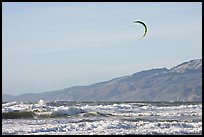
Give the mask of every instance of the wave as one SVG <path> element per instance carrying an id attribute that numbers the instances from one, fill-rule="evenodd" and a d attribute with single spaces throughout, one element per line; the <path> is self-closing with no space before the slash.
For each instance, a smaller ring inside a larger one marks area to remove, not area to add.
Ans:
<path id="1" fill-rule="evenodd" d="M 82 109 L 74 107 L 57 107 L 59 108 L 55 108 L 53 112 L 51 113 L 51 117 L 58 117 L 63 116 L 76 115 L 81 113 L 85 113 L 86 112 Z"/>
<path id="2" fill-rule="evenodd" d="M 154 117 L 181 117 L 179 116 L 186 117 L 197 117 L 203 114 L 202 112 L 197 110 L 202 110 L 202 104 L 198 103 L 179 103 L 173 103 L 169 102 L 157 103 L 159 102 L 153 103 L 144 103 L 140 102 L 136 103 L 137 102 L 131 103 L 122 103 L 124 102 L 119 103 L 113 102 L 115 103 L 108 102 L 104 103 L 98 102 L 100 103 L 94 102 L 90 103 L 70 102 L 63 101 L 59 102 L 48 102 L 41 100 L 36 103 L 10 102 L 2 104 L 2 118 L 5 119 L 31 118 L 44 118 L 67 117 L 73 116 L 86 117 L 100 117 L 98 116 L 105 117 L 111 116 L 118 117 L 143 117 L 147 116 Z M 192 113 L 185 113 L 189 111 Z"/>
<path id="3" fill-rule="evenodd" d="M 72 108 L 67 111 L 63 110 L 64 111 L 60 110 L 52 112 L 44 112 L 28 111 L 20 111 L 12 112 L 2 113 L 2 119 L 34 119 L 51 118 L 57 118 L 62 117 L 67 118 L 71 116 L 74 117 L 92 117 L 90 118 L 97 117 L 106 117 L 113 116 L 115 115 L 100 112 L 94 111 L 86 112 L 86 111 L 74 108 Z"/>
<path id="4" fill-rule="evenodd" d="M 33 118 L 37 115 L 33 112 L 21 111 L 23 112 L 14 112 L 2 113 L 2 118 L 5 119 L 20 119 Z"/>

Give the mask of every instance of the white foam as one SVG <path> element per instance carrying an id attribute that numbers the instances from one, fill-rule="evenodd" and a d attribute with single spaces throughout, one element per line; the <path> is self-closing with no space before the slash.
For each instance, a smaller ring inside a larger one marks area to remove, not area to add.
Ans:
<path id="1" fill-rule="evenodd" d="M 14 122 L 9 124 L 4 124 L 7 122 L 3 120 L 3 126 L 2 128 L 3 134 L 37 134 L 35 135 L 42 134 L 53 134 L 60 135 L 58 134 L 77 135 L 81 135 L 94 134 L 98 135 L 103 134 L 110 134 L 108 135 L 115 134 L 113 135 L 122 134 L 201 134 L 202 132 L 202 122 L 193 123 L 179 122 L 146 122 L 142 121 L 134 122 L 130 122 L 108 119 L 98 121 L 90 122 L 85 122 L 71 123 L 66 119 L 59 119 L 55 120 L 51 119 L 48 119 L 44 120 L 35 121 L 27 120 L 18 120 L 18 122 Z M 23 124 L 27 123 L 26 126 Z"/>
<path id="2" fill-rule="evenodd" d="M 54 115 L 71 115 L 78 114 L 83 112 L 85 111 L 79 108 L 73 107 L 65 107 L 62 106 L 54 108 L 54 111 L 51 113 Z"/>
<path id="3" fill-rule="evenodd" d="M 85 104 L 80 104 L 69 106 L 62 106 L 58 107 L 54 106 L 48 106 L 44 101 L 40 101 L 35 104 L 28 104 L 12 102 L 8 103 L 2 105 L 2 112 L 23 111 L 34 111 L 39 115 L 69 115 L 69 117 L 63 118 L 28 119 L 2 119 L 2 133 L 5 134 L 48 134 L 61 135 L 59 134 L 72 135 L 81 135 L 94 134 L 98 135 L 103 134 L 122 134 L 188 134 L 202 134 L 202 104 L 198 104 L 171 106 L 159 106 L 147 104 L 143 104 L 140 106 L 141 104 L 126 103 L 116 104 L 102 104 L 96 105 L 91 104 L 83 105 Z M 100 114 L 113 114 L 106 117 Z M 144 121 L 149 120 L 151 121 Z"/>
<path id="4" fill-rule="evenodd" d="M 18 103 L 16 102 L 10 102 L 2 104 L 2 107 L 7 107 L 12 106 Z"/>
<path id="5" fill-rule="evenodd" d="M 11 105 L 7 107 L 2 108 L 2 113 L 12 112 L 16 111 L 20 112 L 18 111 L 31 111 L 31 110 L 30 106 L 32 105 L 26 104 L 15 104 L 14 106 L 14 103 L 11 107 Z"/>
<path id="6" fill-rule="evenodd" d="M 46 101 L 42 100 L 41 99 L 38 103 L 39 106 L 46 106 Z"/>

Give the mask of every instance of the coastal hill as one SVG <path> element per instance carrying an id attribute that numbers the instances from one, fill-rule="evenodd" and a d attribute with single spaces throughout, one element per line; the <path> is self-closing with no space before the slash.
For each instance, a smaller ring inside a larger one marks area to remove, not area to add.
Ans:
<path id="1" fill-rule="evenodd" d="M 108 81 L 93 84 L 85 86 L 75 86 L 67 88 L 60 90 L 40 93 L 32 94 L 22 94 L 17 96 L 5 95 L 3 93 L 2 101 L 6 102 L 11 101 L 38 101 L 41 99 L 48 101 L 55 101 L 59 100 L 68 101 L 185 101 L 202 101 L 202 59 L 196 59 L 186 62 L 182 63 L 170 69 L 164 68 L 159 68 L 141 71 L 128 76 L 119 77 Z"/>

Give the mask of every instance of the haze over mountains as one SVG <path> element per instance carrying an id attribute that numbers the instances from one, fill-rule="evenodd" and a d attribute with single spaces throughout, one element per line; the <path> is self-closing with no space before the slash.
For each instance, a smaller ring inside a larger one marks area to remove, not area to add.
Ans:
<path id="1" fill-rule="evenodd" d="M 2 101 L 6 102 L 11 101 L 38 101 L 41 99 L 48 101 L 55 101 L 59 100 L 70 101 L 202 101 L 202 59 L 194 59 L 176 66 L 170 69 L 164 68 L 159 68 L 141 71 L 128 76 L 124 76 L 107 81 L 86 86 L 76 86 L 55 91 L 41 93 L 31 94 L 22 94 L 17 96 L 5 95 L 2 96 Z"/>

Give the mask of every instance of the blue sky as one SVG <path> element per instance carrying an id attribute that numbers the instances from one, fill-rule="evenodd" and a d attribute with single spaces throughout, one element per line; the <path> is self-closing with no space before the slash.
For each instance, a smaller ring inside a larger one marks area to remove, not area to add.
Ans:
<path id="1" fill-rule="evenodd" d="M 2 35 L 3 42 L 2 49 L 2 75 L 3 86 L 2 88 L 3 94 L 11 94 L 16 95 L 24 93 L 36 93 L 56 90 L 79 85 L 87 85 L 108 80 L 125 75 L 130 75 L 136 72 L 147 69 L 164 67 L 170 68 L 183 62 L 193 59 L 202 58 L 202 2 L 180 3 L 168 3 L 166 2 L 162 3 L 156 2 L 152 3 L 148 2 L 143 3 L 135 2 L 102 3 L 98 2 L 92 3 L 91 2 L 79 3 L 70 2 L 64 3 L 11 3 L 3 2 L 3 17 L 2 26 L 3 30 Z M 139 24 L 134 24 L 133 20 L 141 20 L 145 22 L 148 28 L 146 37 L 140 40 L 143 33 L 143 27 Z"/>

